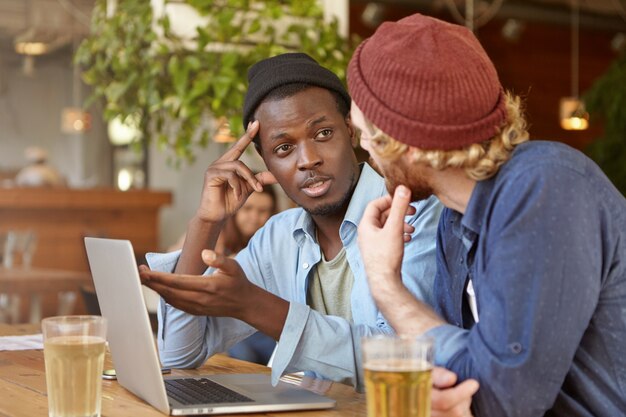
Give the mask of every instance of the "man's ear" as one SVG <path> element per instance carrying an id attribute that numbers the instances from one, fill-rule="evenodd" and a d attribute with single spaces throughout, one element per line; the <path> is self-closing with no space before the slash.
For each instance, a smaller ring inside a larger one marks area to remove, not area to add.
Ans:
<path id="1" fill-rule="evenodd" d="M 400 155 L 400 157 L 405 159 L 409 164 L 413 164 L 417 159 L 419 155 L 417 154 L 422 152 L 417 148 L 411 146 L 407 146 L 409 147 Z"/>
<path id="2" fill-rule="evenodd" d="M 359 140 L 357 132 L 357 130 L 352 123 L 350 113 L 348 113 L 348 114 L 345 118 L 345 122 L 348 129 L 348 132 L 350 136 L 352 146 L 355 148 L 358 146 Z"/>

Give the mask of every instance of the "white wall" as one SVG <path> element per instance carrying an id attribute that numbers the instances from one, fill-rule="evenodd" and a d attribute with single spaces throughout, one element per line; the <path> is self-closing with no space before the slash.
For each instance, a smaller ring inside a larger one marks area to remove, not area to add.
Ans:
<path id="1" fill-rule="evenodd" d="M 97 108 L 90 109 L 93 115 L 92 130 L 81 136 L 63 134 L 60 129 L 62 107 L 72 106 L 72 78 L 71 53 L 69 49 L 50 56 L 39 57 L 35 61 L 35 73 L 30 77 L 23 73 L 21 61 L 12 58 L 8 61 L 0 55 L 0 170 L 17 170 L 25 164 L 24 149 L 29 146 L 40 146 L 48 151 L 50 164 L 59 169 L 66 177 L 70 185 L 78 187 L 110 184 L 110 147 L 106 139 L 106 133 Z"/>
<path id="2" fill-rule="evenodd" d="M 171 206 L 162 210 L 160 220 L 160 230 L 161 236 L 160 240 L 161 248 L 164 249 L 176 242 L 179 237 L 185 232 L 188 220 L 193 216 L 199 204 L 203 181 L 204 172 L 210 163 L 216 159 L 222 153 L 218 150 L 221 146 L 211 146 L 206 150 L 198 152 L 196 162 L 192 165 L 186 165 L 177 170 L 167 164 L 165 154 L 157 150 L 155 146 L 150 147 L 149 158 L 149 179 L 151 188 L 171 191 L 173 196 L 173 202 Z"/>

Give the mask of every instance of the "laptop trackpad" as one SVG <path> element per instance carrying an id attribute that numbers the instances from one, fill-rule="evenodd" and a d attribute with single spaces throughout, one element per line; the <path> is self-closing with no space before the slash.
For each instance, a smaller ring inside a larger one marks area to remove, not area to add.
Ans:
<path id="1" fill-rule="evenodd" d="M 249 394 L 276 394 L 287 391 L 290 391 L 297 388 L 280 382 L 275 388 L 271 384 L 269 374 L 223 374 L 221 375 L 212 375 L 209 378 L 216 382 L 226 385 Z"/>

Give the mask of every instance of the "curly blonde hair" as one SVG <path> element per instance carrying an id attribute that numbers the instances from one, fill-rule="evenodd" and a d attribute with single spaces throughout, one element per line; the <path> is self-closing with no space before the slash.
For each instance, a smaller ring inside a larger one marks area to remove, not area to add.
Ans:
<path id="1" fill-rule="evenodd" d="M 412 159 L 414 163 L 425 163 L 435 169 L 441 170 L 452 167 L 463 168 L 470 178 L 478 181 L 487 179 L 496 174 L 500 166 L 508 160 L 515 146 L 528 140 L 529 136 L 524 116 L 520 97 L 506 91 L 505 100 L 507 115 L 507 122 L 495 136 L 483 142 L 472 144 L 457 150 L 425 150 L 416 148 Z M 387 135 L 381 130 L 371 123 L 367 122 L 368 127 L 372 134 L 371 145 L 374 152 L 381 157 L 388 160 L 394 161 L 410 147 L 394 139 Z"/>

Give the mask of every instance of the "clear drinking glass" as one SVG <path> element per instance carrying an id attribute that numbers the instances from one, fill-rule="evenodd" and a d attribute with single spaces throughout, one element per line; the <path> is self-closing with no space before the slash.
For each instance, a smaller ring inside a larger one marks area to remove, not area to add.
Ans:
<path id="1" fill-rule="evenodd" d="M 101 417 L 101 393 L 102 387 L 101 376 L 104 364 L 106 333 L 106 319 L 99 316 L 60 316 L 43 319 L 42 323 L 49 417 Z"/>
<path id="2" fill-rule="evenodd" d="M 363 366 L 365 375 L 367 410 L 368 417 L 429 417 L 431 406 L 431 374 L 433 366 L 433 339 L 426 337 L 402 337 L 387 335 L 378 335 L 362 339 Z"/>

